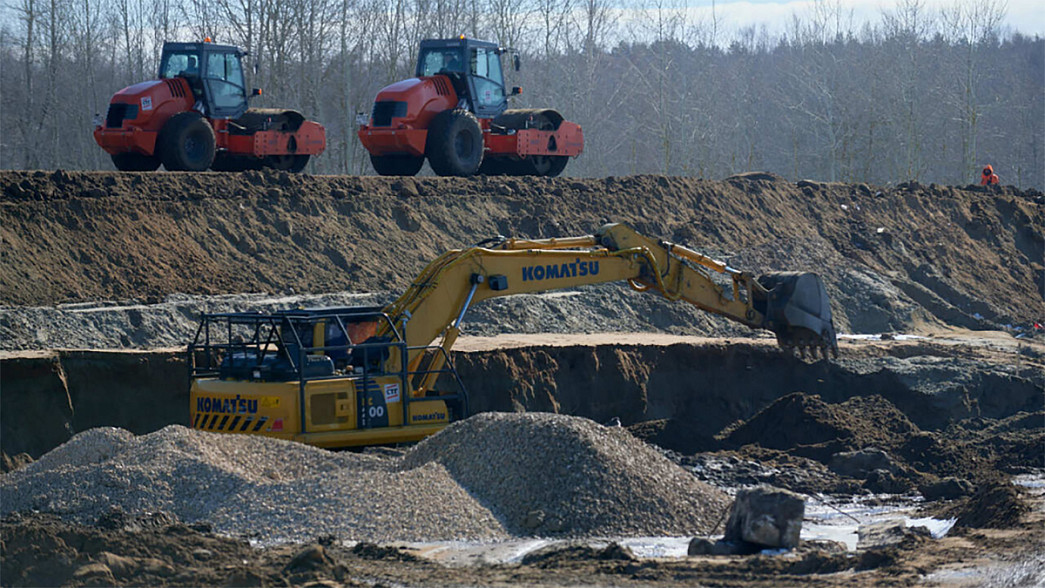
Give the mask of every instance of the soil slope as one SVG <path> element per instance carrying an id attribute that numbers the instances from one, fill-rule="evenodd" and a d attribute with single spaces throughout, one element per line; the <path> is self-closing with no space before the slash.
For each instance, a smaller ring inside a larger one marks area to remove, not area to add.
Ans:
<path id="1" fill-rule="evenodd" d="M 58 172 L 0 172 L 0 304 L 37 305 L 134 298 L 155 302 L 172 293 L 402 291 L 425 264 L 447 249 L 465 247 L 495 235 L 538 238 L 589 234 L 604 222 L 624 222 L 649 235 L 683 243 L 757 274 L 773 269 L 810 270 L 823 274 L 833 300 L 838 328 L 844 331 L 878 332 L 942 323 L 971 329 L 1026 324 L 1042 318 L 1045 209 L 1041 193 L 1005 188 L 996 191 L 904 184 L 894 188 L 809 182 L 791 183 L 770 174 L 751 173 L 721 181 L 652 176 L 594 179 L 490 178 L 388 178 L 292 175 L 266 172 L 219 174 Z"/>

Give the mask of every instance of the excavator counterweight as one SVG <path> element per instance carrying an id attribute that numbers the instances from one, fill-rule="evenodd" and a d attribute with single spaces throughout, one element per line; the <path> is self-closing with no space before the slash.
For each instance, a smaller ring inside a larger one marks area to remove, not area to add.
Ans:
<path id="1" fill-rule="evenodd" d="M 613 282 L 627 282 L 635 291 L 656 293 L 671 301 L 682 301 L 748 326 L 773 332 L 782 348 L 805 355 L 838 356 L 829 300 L 822 280 L 814 273 L 777 272 L 757 278 L 681 245 L 649 238 L 622 224 L 607 224 L 592 235 L 552 239 L 493 239 L 475 247 L 448 251 L 431 262 L 398 299 L 386 306 L 291 310 L 269 313 L 224 313 L 204 315 L 195 340 L 189 347 L 191 419 L 194 428 L 218 432 L 268 435 L 330 448 L 416 441 L 467 415 L 467 394 L 449 356 L 470 306 L 490 298 Z M 723 286 L 711 278 L 718 273 Z"/>

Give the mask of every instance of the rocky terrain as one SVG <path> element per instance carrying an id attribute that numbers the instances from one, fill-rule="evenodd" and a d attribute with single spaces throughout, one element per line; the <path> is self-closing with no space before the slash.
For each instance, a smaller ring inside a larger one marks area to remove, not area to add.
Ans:
<path id="1" fill-rule="evenodd" d="M 761 585 L 1034 584 L 1045 579 L 1045 558 L 1040 545 L 1045 434 L 1045 334 L 1034 326 L 1045 319 L 1045 201 L 1038 191 L 918 185 L 874 186 L 788 181 L 756 172 L 719 181 L 649 176 L 594 179 L 325 177 L 259 172 L 236 174 L 121 173 L 0 172 L 0 425 L 5 473 L 0 478 L 0 585 Z M 455 362 L 471 393 L 472 417 L 413 447 L 341 454 L 263 438 L 218 436 L 190 430 L 183 353 L 201 312 L 386 303 L 404 290 L 425 264 L 446 249 L 467 247 L 495 235 L 536 238 L 587 235 L 606 222 L 626 222 L 646 234 L 687 245 L 746 271 L 805 270 L 823 275 L 842 340 L 840 358 L 813 362 L 784 354 L 769 335 L 615 284 L 486 301 L 469 313 Z M 639 537 L 716 535 L 735 490 L 764 483 L 801 493 L 810 505 L 869 521 L 853 508 L 900 509 L 955 524 L 947 537 L 910 534 L 900 544 L 845 551 L 812 541 L 786 555 L 649 557 L 623 546 Z M 525 556 L 445 564 L 415 542 L 442 540 L 504 546 Z"/>

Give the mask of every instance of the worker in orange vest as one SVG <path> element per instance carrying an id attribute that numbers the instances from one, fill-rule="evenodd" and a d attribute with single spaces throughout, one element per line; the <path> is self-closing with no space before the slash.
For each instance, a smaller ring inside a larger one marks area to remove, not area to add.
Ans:
<path id="1" fill-rule="evenodd" d="M 999 184 L 999 176 L 994 173 L 992 166 L 988 164 L 984 168 L 982 172 L 981 185 L 986 186 Z"/>

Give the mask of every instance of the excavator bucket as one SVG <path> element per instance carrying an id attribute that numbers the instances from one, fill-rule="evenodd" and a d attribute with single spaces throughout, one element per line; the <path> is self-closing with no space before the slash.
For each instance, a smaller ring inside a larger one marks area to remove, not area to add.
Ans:
<path id="1" fill-rule="evenodd" d="M 837 342 L 829 300 L 823 282 L 817 274 L 794 272 L 775 272 L 758 277 L 758 283 L 767 290 L 765 312 L 767 328 L 775 333 L 779 344 L 783 347 L 795 350 L 803 356 L 811 353 L 814 358 L 818 353 L 826 358 L 829 351 L 836 358 L 838 354 Z"/>

